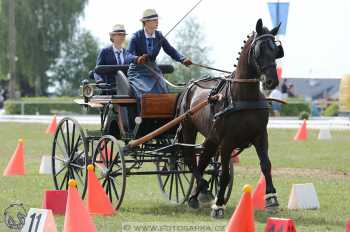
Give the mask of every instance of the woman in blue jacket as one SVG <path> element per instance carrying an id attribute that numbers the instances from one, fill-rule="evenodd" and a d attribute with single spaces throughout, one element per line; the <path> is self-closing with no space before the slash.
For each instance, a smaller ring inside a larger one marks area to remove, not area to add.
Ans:
<path id="1" fill-rule="evenodd" d="M 162 73 L 156 63 L 156 59 L 159 53 L 161 48 L 163 48 L 164 52 L 176 61 L 188 66 L 192 64 L 192 61 L 182 55 L 174 48 L 170 44 L 160 31 L 156 30 L 158 27 L 158 13 L 153 9 L 148 9 L 143 12 L 141 20 L 143 24 L 143 28 L 133 34 L 127 50 L 130 53 L 131 63 L 129 67 L 128 74 L 131 89 L 132 93 L 136 98 L 138 102 L 138 112 L 139 110 L 139 103 L 143 94 L 148 93 L 167 93 L 168 89 L 164 80 Z M 159 74 L 156 74 L 152 71 L 155 71 Z"/>

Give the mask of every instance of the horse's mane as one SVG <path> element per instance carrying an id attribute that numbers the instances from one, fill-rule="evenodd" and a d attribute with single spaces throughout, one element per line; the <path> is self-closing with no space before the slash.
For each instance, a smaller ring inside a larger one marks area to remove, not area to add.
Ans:
<path id="1" fill-rule="evenodd" d="M 244 40 L 243 43 L 244 43 L 242 47 L 241 46 L 241 51 L 239 52 L 238 53 L 239 56 L 235 59 L 239 62 L 238 63 L 237 65 L 234 65 L 235 69 L 235 74 L 236 78 L 240 78 L 240 75 L 242 75 L 241 70 L 248 70 L 248 63 L 249 53 L 250 49 L 255 37 L 254 36 L 255 31 L 247 35 L 247 40 Z M 243 75 L 246 75 L 246 73 L 243 73 Z"/>

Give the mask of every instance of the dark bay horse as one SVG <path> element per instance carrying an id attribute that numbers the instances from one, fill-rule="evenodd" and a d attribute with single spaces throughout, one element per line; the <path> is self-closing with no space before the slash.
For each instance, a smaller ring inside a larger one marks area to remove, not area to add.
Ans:
<path id="1" fill-rule="evenodd" d="M 269 107 L 264 95 L 260 90 L 260 83 L 268 90 L 274 89 L 279 83 L 276 70 L 276 59 L 283 57 L 283 47 L 275 41 L 275 36 L 279 30 L 279 26 L 271 30 L 264 27 L 261 18 L 256 23 L 256 32 L 249 36 L 240 53 L 238 64 L 235 72 L 227 78 L 205 79 L 194 82 L 187 88 L 178 104 L 178 113 L 180 114 L 204 100 L 210 95 L 220 93 L 223 97 L 221 101 L 214 102 L 185 120 L 181 125 L 178 135 L 179 142 L 194 144 L 197 132 L 202 133 L 206 138 L 203 144 L 204 150 L 200 156 L 198 164 L 194 152 L 190 150 L 184 152 L 185 161 L 195 177 L 196 185 L 188 201 L 188 205 L 193 208 L 199 208 L 199 202 L 211 202 L 213 197 L 208 190 L 208 182 L 202 177 L 205 169 L 208 165 L 211 155 L 220 154 L 222 173 L 219 183 L 219 188 L 215 202 L 212 206 L 212 218 L 223 218 L 225 201 L 224 196 L 226 188 L 230 179 L 229 167 L 232 149 L 244 149 L 250 145 L 254 146 L 259 157 L 261 170 L 265 177 L 266 183 L 266 191 L 265 200 L 267 209 L 278 209 L 278 204 L 276 192 L 273 184 L 271 174 L 271 165 L 268 155 L 268 141 L 267 126 L 269 114 Z"/>

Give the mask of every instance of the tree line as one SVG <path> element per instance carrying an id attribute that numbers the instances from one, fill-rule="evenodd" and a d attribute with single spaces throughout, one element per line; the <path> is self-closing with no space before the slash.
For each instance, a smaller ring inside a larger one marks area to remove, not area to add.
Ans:
<path id="1" fill-rule="evenodd" d="M 47 96 L 52 89 L 55 95 L 78 95 L 80 81 L 87 78 L 89 70 L 93 69 L 100 46 L 96 39 L 89 31 L 79 28 L 79 21 L 89 0 L 1 0 L 0 6 L 0 87 L 7 88 L 9 68 L 9 1 L 15 1 L 15 24 L 16 36 L 16 90 L 20 91 L 22 96 Z M 208 57 L 209 51 L 208 47 L 202 46 L 203 36 L 200 25 L 192 18 L 188 18 L 175 34 L 176 41 L 171 41 L 178 50 L 198 63 L 210 64 Z M 186 82 L 191 79 L 196 79 L 208 72 L 194 68 L 189 69 L 175 63 L 175 73 L 168 78 L 178 82 Z M 161 62 L 171 63 L 173 62 L 164 58 Z"/>

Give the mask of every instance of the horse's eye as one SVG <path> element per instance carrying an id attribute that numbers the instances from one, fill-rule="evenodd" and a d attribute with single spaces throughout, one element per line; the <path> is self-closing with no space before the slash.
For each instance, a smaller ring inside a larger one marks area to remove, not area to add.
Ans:
<path id="1" fill-rule="evenodd" d="M 268 40 L 268 45 L 270 48 L 270 49 L 274 50 L 276 46 L 274 42 L 272 40 Z"/>

